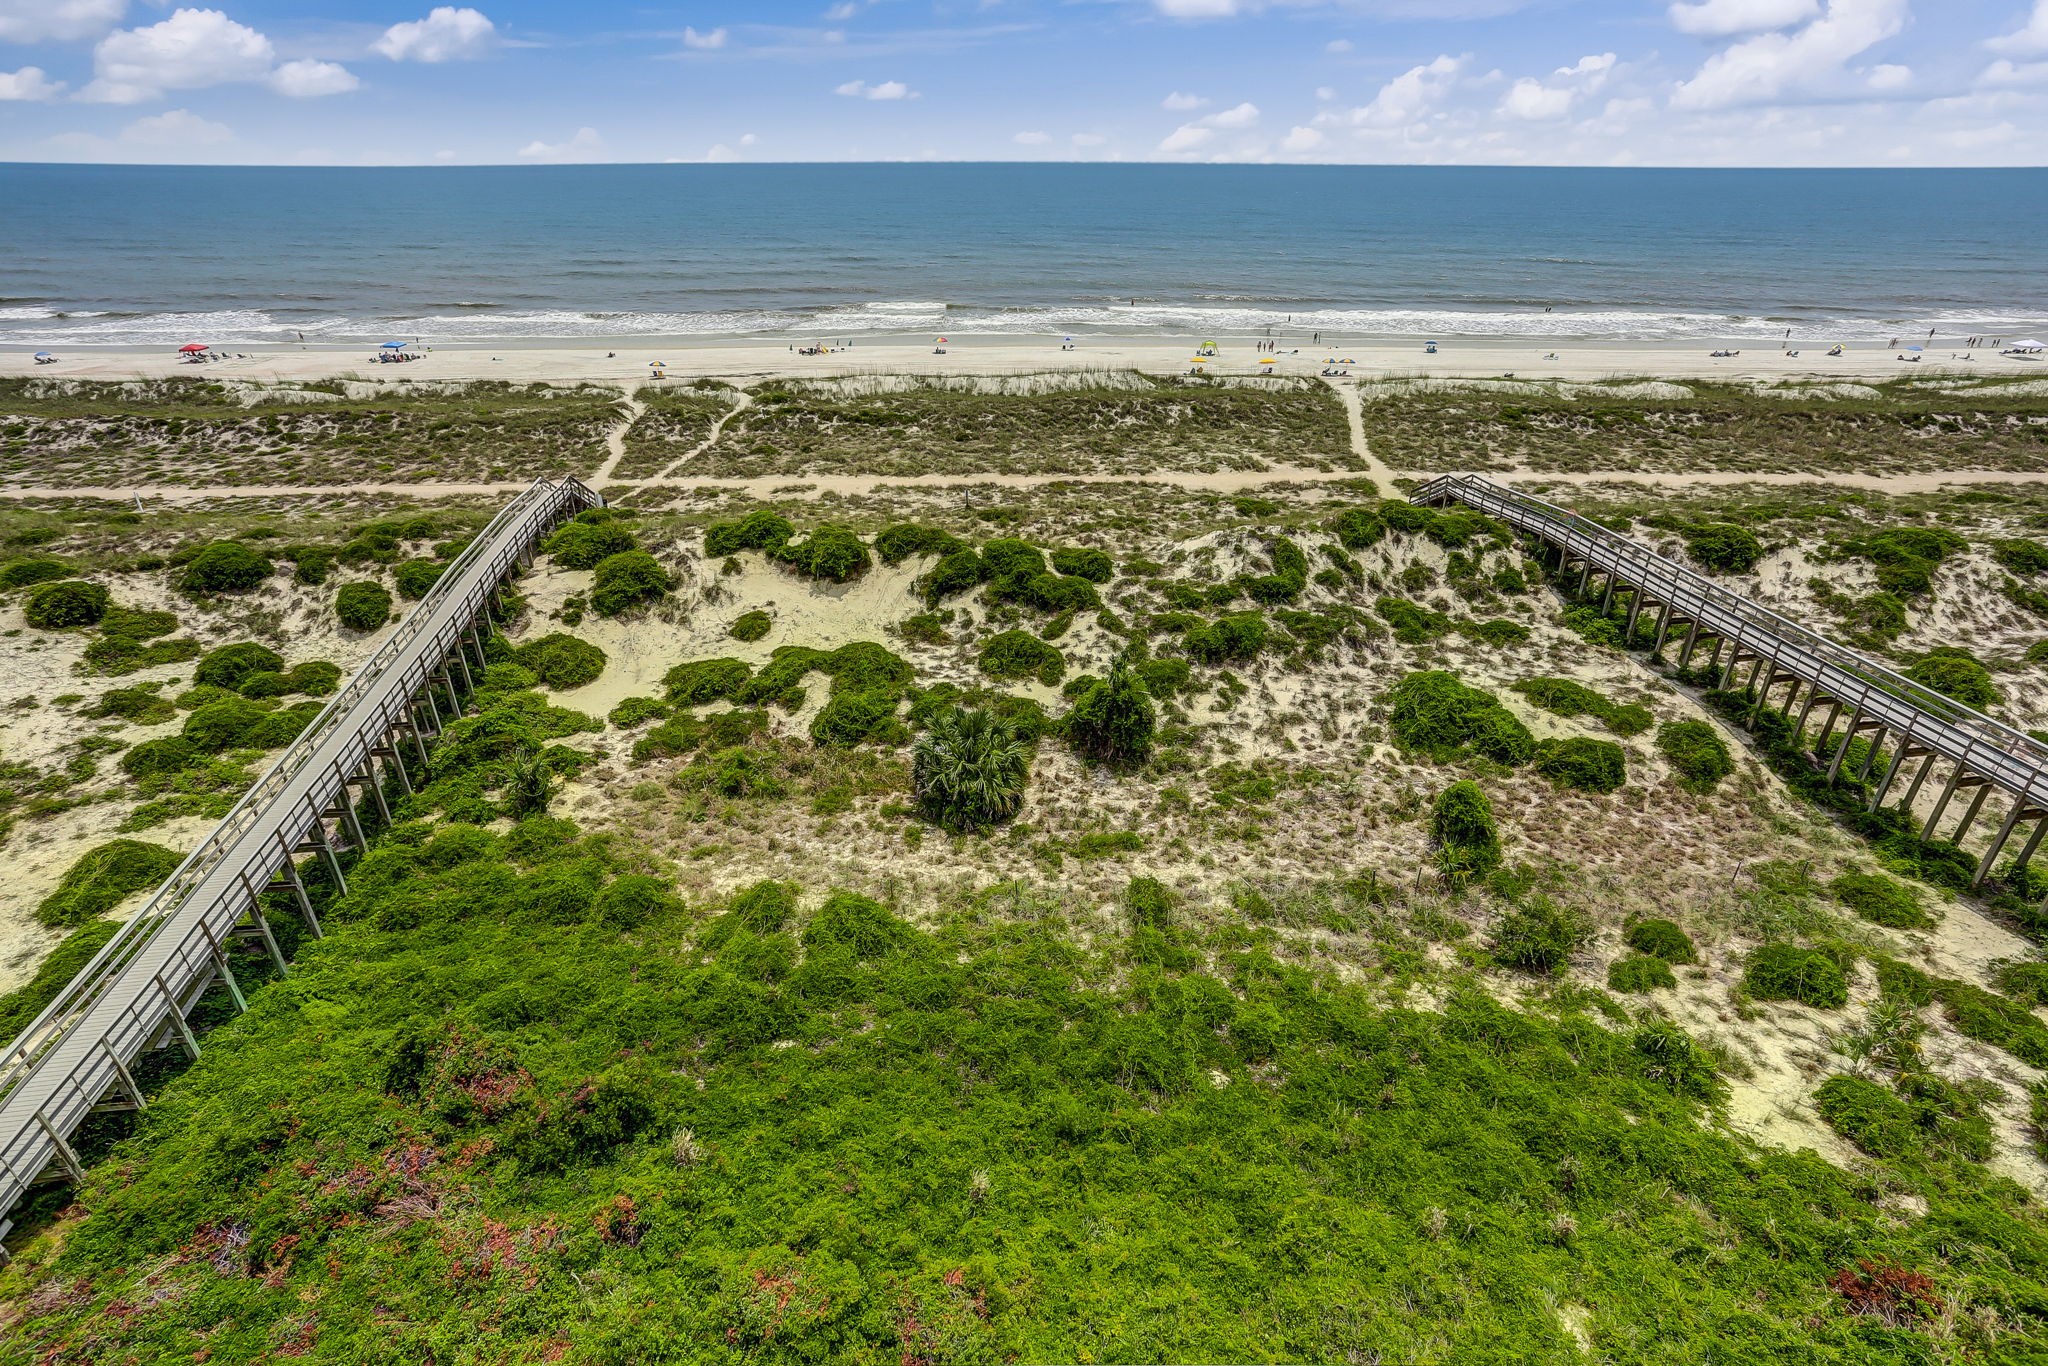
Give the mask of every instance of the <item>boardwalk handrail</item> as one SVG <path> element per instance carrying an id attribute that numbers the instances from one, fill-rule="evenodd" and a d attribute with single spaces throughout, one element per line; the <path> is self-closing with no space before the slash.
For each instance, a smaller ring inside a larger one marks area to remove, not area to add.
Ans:
<path id="1" fill-rule="evenodd" d="M 1453 500 L 1553 542 L 1569 553 L 1697 619 L 1705 628 L 1801 673 L 1847 706 L 1881 712 L 1888 727 L 1915 744 L 1984 776 L 2034 806 L 2048 807 L 2048 745 L 1773 611 L 1581 515 L 1537 497 L 1473 475 L 1443 475 L 1416 490 L 1410 501 L 1433 504 Z"/>
<path id="2" fill-rule="evenodd" d="M 0 1217 L 61 1149 L 59 1141 L 125 1076 L 126 1064 L 213 980 L 223 936 L 338 798 L 380 741 L 407 713 L 415 694 L 443 663 L 512 565 L 566 512 L 602 505 L 603 499 L 575 478 L 538 481 L 507 505 L 448 566 L 422 600 L 151 897 L 0 1055 Z"/>

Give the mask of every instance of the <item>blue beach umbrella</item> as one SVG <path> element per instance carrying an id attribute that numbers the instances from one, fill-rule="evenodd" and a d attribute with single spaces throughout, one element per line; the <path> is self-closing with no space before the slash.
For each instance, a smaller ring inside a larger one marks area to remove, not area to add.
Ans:
<path id="1" fill-rule="evenodd" d="M 50 357 L 54 354 L 44 349 L 33 354 L 37 358 L 45 358 Z"/>
<path id="2" fill-rule="evenodd" d="M 381 345 L 380 349 L 402 349 L 409 344 L 403 341 L 394 340 L 385 342 Z"/>
<path id="3" fill-rule="evenodd" d="M 1909 352 L 1923 352 L 1923 347 L 1919 346 L 1911 346 L 1905 349 Z"/>

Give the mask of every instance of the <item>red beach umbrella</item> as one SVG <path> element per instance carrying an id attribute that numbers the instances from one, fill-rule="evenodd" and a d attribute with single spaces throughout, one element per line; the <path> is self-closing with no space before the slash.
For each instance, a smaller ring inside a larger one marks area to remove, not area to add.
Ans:
<path id="1" fill-rule="evenodd" d="M 178 349 L 183 353 L 187 353 L 200 352 L 209 349 L 208 345 L 194 342 L 186 344 Z"/>

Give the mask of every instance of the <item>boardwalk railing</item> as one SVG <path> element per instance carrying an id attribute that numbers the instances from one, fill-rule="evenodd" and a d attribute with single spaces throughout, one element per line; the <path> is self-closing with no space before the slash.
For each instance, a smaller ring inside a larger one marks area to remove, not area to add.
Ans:
<path id="1" fill-rule="evenodd" d="M 1461 503 L 1553 546 L 1563 567 L 1577 562 L 1583 591 L 1596 575 L 1606 578 L 1604 604 L 1626 595 L 1630 634 L 1644 609 L 1657 608 L 1656 648 L 1661 649 L 1673 627 L 1686 626 L 1680 665 L 1708 641 L 1723 687 L 1736 684 L 1743 665 L 1751 666 L 1745 685 L 1764 703 L 1780 684 L 1791 684 L 1780 706 L 1788 717 L 1805 691 L 1795 734 L 1801 739 L 1817 705 L 1828 709 L 1814 749 L 1826 754 L 1829 779 L 1839 776 L 1856 737 L 1870 733 L 1860 775 L 1868 777 L 1882 753 L 1889 757 L 1869 800 L 1875 811 L 1906 764 L 1921 761 L 1902 802 L 1909 813 L 1933 765 L 1946 762 L 1951 773 L 1921 832 L 1933 839 L 1952 798 L 1965 791 L 1974 793 L 1949 839 L 1960 843 L 1993 790 L 2011 797 L 2010 810 L 1976 868 L 1981 883 L 2016 827 L 2031 820 L 2034 828 L 2016 857 L 2023 867 L 2048 832 L 2048 746 L 1746 598 L 1710 579 L 1570 510 L 1476 476 L 1441 476 L 1414 492 L 1412 501 L 1425 504 Z M 1846 714 L 1847 725 L 1837 740 L 1833 725 Z"/>
<path id="2" fill-rule="evenodd" d="M 145 1102 L 128 1069 L 145 1049 L 175 1040 L 197 1055 L 186 1012 L 217 983 L 242 1001 L 225 959 L 231 937 L 260 937 L 281 969 L 284 965 L 257 899 L 281 875 L 318 933 L 295 863 L 299 853 L 324 853 L 338 880 L 337 839 L 363 846 L 351 783 L 383 806 L 376 761 L 410 787 L 396 743 L 438 729 L 440 706 L 430 692 L 437 682 L 452 693 L 453 673 L 469 679 L 470 650 L 482 666 L 478 623 L 515 567 L 529 562 L 536 542 L 564 518 L 604 500 L 576 479 L 540 480 L 505 507 L 449 566 L 419 604 L 169 878 L 0 1056 L 0 1217 L 49 1169 L 79 1174 L 69 1139 L 86 1115 L 109 1102 L 139 1109 Z"/>

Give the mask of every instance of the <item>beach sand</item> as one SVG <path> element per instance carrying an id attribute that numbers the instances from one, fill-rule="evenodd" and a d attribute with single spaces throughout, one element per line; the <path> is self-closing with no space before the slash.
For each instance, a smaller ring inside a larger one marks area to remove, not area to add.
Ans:
<path id="1" fill-rule="evenodd" d="M 105 379 L 217 375 L 269 380 L 361 378 L 639 383 L 661 362 L 670 381 L 699 377 L 827 376 L 854 373 L 929 374 L 1029 373 L 1056 369 L 1135 369 L 1152 373 L 1186 373 L 1201 338 L 1089 336 L 1064 349 L 1058 338 L 1005 335 L 951 336 L 944 354 L 936 354 L 931 336 L 868 336 L 827 354 L 803 357 L 782 340 L 698 338 L 663 344 L 640 338 L 592 342 L 438 346 L 406 364 L 373 363 L 368 345 L 240 349 L 248 358 L 188 364 L 171 347 L 62 349 L 55 364 L 36 365 L 29 347 L 0 354 L 0 375 Z M 1348 360 L 1351 376 L 1486 377 L 1512 373 L 1518 378 L 1593 380 L 1621 376 L 1752 381 L 1863 380 L 1935 376 L 2048 376 L 2048 357 L 2011 357 L 1981 348 L 1965 363 L 1963 349 L 1939 343 L 1919 363 L 1900 362 L 1895 351 L 1861 347 L 1830 359 L 1823 344 L 1789 356 L 1768 345 L 1723 358 L 1710 357 L 1713 344 L 1580 343 L 1526 338 L 1443 341 L 1431 356 L 1419 340 L 1313 344 L 1300 337 L 1281 337 L 1275 363 L 1262 366 L 1256 338 L 1218 337 L 1219 355 L 1202 368 L 1213 374 L 1317 375 L 1331 359 Z"/>

